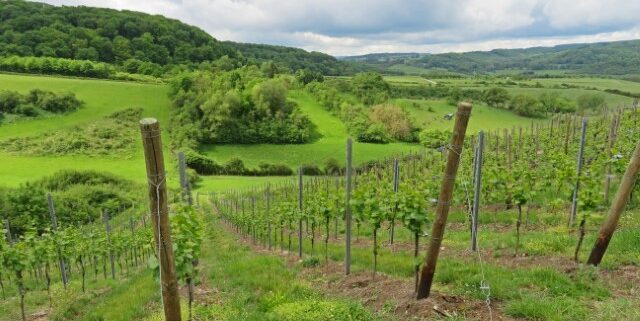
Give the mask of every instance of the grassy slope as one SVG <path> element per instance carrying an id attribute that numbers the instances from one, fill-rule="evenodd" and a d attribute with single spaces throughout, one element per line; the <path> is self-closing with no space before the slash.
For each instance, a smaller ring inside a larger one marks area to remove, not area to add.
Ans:
<path id="1" fill-rule="evenodd" d="M 160 120 L 161 124 L 167 124 L 169 116 L 169 105 L 166 86 L 157 85 L 97 80 L 35 76 L 0 74 L 0 90 L 14 90 L 24 93 L 36 88 L 51 90 L 57 92 L 72 92 L 85 102 L 84 108 L 71 114 L 30 120 L 25 120 L 14 123 L 0 125 L 0 139 L 33 135 L 55 130 L 67 129 L 93 122 L 118 110 L 134 107 L 144 108 L 144 116 L 154 117 Z M 0 154 L 0 175 L 3 179 L 2 184 L 12 186 L 50 174 L 62 169 L 97 169 L 115 173 L 121 176 L 140 181 L 145 181 L 144 162 L 142 158 L 142 151 L 140 147 L 132 158 L 124 159 L 117 156 L 100 158 L 83 156 L 43 157 L 12 156 Z"/>

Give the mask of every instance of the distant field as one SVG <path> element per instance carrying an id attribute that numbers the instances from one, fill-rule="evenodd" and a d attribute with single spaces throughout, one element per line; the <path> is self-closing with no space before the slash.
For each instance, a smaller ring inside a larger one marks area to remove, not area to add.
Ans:
<path id="1" fill-rule="evenodd" d="M 444 115 L 456 112 L 456 108 L 448 104 L 442 100 L 421 100 L 399 99 L 395 102 L 404 107 L 412 116 L 420 126 L 429 129 L 442 130 L 451 129 L 453 125 L 453 121 L 444 120 Z M 491 130 L 514 126 L 527 126 L 531 125 L 532 121 L 543 121 L 519 116 L 509 111 L 502 109 L 490 107 L 485 104 L 479 103 L 473 104 L 472 116 L 469 122 L 468 133 L 475 133 L 481 130 Z"/>

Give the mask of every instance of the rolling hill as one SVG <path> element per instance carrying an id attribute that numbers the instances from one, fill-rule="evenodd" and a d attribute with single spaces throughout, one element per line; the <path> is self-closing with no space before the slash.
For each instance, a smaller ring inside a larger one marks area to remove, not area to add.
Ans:
<path id="1" fill-rule="evenodd" d="M 436 70 L 468 74 L 473 73 L 494 73 L 504 71 L 548 73 L 617 75 L 640 74 L 640 39 L 631 41 L 609 42 L 586 44 L 576 44 L 560 45 L 552 47 L 537 47 L 522 49 L 497 49 L 489 51 L 477 51 L 461 53 L 427 54 L 405 53 L 384 53 L 359 56 L 341 57 L 342 61 L 352 61 L 364 63 L 373 68 L 397 73 L 418 74 Z"/>

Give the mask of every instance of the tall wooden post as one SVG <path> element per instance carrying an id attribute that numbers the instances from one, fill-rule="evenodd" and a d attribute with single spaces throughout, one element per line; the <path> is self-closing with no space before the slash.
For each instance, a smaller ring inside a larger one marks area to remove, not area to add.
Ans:
<path id="1" fill-rule="evenodd" d="M 428 251 L 424 266 L 422 267 L 417 294 L 418 300 L 429 297 L 435 271 L 438 257 L 444 233 L 452 198 L 453 190 L 462 152 L 465 135 L 472 107 L 471 103 L 462 102 L 458 106 L 451 145 L 443 178 L 440 193 L 436 210 L 436 218 L 433 225 L 431 236 L 428 247 Z"/>
<path id="2" fill-rule="evenodd" d="M 302 217 L 303 213 L 303 169 L 300 165 L 298 176 L 298 207 L 300 214 L 298 234 L 298 250 L 299 258 L 302 258 L 303 246 L 303 239 L 302 235 L 303 225 L 303 221 Z"/>
<path id="3" fill-rule="evenodd" d="M 179 171 L 181 191 L 183 196 L 183 201 L 187 202 L 187 204 L 192 205 L 193 201 L 192 198 L 189 181 L 186 172 L 186 165 L 185 156 L 182 151 L 178 153 L 179 167 Z"/>
<path id="4" fill-rule="evenodd" d="M 614 233 L 621 215 L 624 210 L 635 185 L 636 178 L 640 169 L 640 142 L 638 142 L 629 164 L 622 179 L 621 183 L 614 200 L 611 206 L 607 217 L 600 228 L 596 242 L 590 254 L 587 264 L 596 266 L 599 265 L 607 249 L 609 243 Z"/>
<path id="5" fill-rule="evenodd" d="M 350 203 L 351 193 L 352 159 L 352 139 L 348 138 L 346 146 L 346 168 L 345 173 L 346 177 L 345 200 L 345 274 L 348 275 L 350 274 L 351 259 L 351 240 L 352 220 Z"/>
<path id="6" fill-rule="evenodd" d="M 67 274 L 65 261 L 60 248 L 56 244 L 56 248 L 59 261 L 59 267 L 64 288 L 66 290 L 68 282 L 68 278 Z M 57 232 L 58 227 L 57 222 L 57 218 L 53 199 L 51 193 L 47 193 L 47 197 L 48 207 L 51 219 L 52 225 L 52 230 L 54 233 Z"/>
<path id="7" fill-rule="evenodd" d="M 609 200 L 610 188 L 612 176 L 612 167 L 611 165 L 612 151 L 615 141 L 616 129 L 619 118 L 615 116 L 612 119 L 607 145 L 607 149 L 608 161 L 606 167 L 606 173 L 604 191 L 604 195 L 605 203 L 608 204 Z"/>
<path id="8" fill-rule="evenodd" d="M 576 216 L 578 204 L 578 200 L 580 181 L 580 177 L 582 169 L 583 162 L 584 148 L 586 136 L 586 130 L 587 122 L 586 118 L 583 118 L 582 121 L 581 135 L 580 146 L 578 153 L 576 171 L 576 175 L 577 175 L 575 187 L 573 192 L 572 203 L 571 211 L 569 221 L 569 226 L 573 226 Z"/>
<path id="9" fill-rule="evenodd" d="M 147 118 L 140 121 L 140 126 L 142 137 L 147 173 L 150 210 L 153 224 L 154 236 L 159 263 L 165 321 L 181 321 L 180 306 L 175 261 L 170 230 L 167 201 L 167 195 L 166 178 L 160 129 L 159 122 L 152 118 Z"/>
<path id="10" fill-rule="evenodd" d="M 471 243 L 471 250 L 476 252 L 477 248 L 477 233 L 479 214 L 480 195 L 481 189 L 482 161 L 483 163 L 484 137 L 484 132 L 480 131 L 479 135 L 478 144 L 476 151 L 476 155 L 474 165 L 474 199 L 472 211 L 472 220 Z"/>
<path id="11" fill-rule="evenodd" d="M 115 257 L 113 249 L 113 247 L 111 239 L 111 227 L 110 225 L 108 212 L 105 210 L 102 211 L 102 216 L 105 227 L 105 230 L 108 247 L 109 253 L 110 264 L 112 277 L 115 281 L 116 276 L 115 275 Z M 122 270 L 121 273 L 122 275 Z"/>

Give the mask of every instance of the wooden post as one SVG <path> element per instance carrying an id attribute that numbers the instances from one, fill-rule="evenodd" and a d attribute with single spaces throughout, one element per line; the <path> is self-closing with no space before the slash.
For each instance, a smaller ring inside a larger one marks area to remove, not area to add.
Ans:
<path id="1" fill-rule="evenodd" d="M 348 137 L 346 145 L 346 168 L 345 173 L 346 177 L 345 200 L 345 274 L 348 275 L 350 274 L 351 257 L 351 238 L 352 220 L 350 203 L 351 191 L 352 162 L 352 139 Z"/>
<path id="2" fill-rule="evenodd" d="M 629 164 L 622 179 L 620 186 L 617 192 L 608 214 L 599 231 L 597 240 L 590 254 L 587 264 L 596 266 L 599 265 L 607 249 L 609 243 L 614 233 L 621 215 L 624 210 L 635 185 L 636 178 L 640 169 L 640 142 L 638 142 Z"/>
<path id="3" fill-rule="evenodd" d="M 417 293 L 417 299 L 427 298 L 429 296 L 444 232 L 452 198 L 453 190 L 462 152 L 465 135 L 472 107 L 470 103 L 463 102 L 458 105 L 458 109 L 450 149 L 444 175 L 442 179 L 442 183 L 436 211 L 436 219 L 434 221 L 426 259 L 421 271 L 420 280 Z"/>
<path id="4" fill-rule="evenodd" d="M 607 151 L 608 159 L 606 167 L 606 173 L 604 191 L 604 196 L 605 204 L 609 204 L 609 200 L 610 188 L 612 176 L 612 167 L 611 165 L 612 151 L 615 140 L 617 122 L 620 120 L 615 115 L 612 119 L 608 140 L 607 145 Z"/>
<path id="5" fill-rule="evenodd" d="M 399 162 L 397 158 L 395 158 L 393 162 L 393 190 L 395 194 L 397 194 L 399 190 Z M 394 241 L 395 225 L 395 221 L 397 209 L 397 206 L 392 209 L 393 212 L 390 229 L 390 245 L 393 245 Z"/>
<path id="6" fill-rule="evenodd" d="M 478 144 L 474 165 L 475 165 L 474 172 L 474 199 L 472 213 L 472 220 L 471 243 L 471 250 L 476 252 L 477 248 L 477 233 L 479 214 L 480 195 L 481 189 L 482 161 L 483 163 L 484 137 L 484 132 L 480 131 L 479 135 Z"/>
<path id="7" fill-rule="evenodd" d="M 110 225 L 108 212 L 104 209 L 102 212 L 103 223 L 104 222 L 107 241 L 108 246 L 109 250 L 109 256 L 111 269 L 112 279 L 116 280 L 115 279 L 115 257 L 111 240 L 111 227 Z M 121 273 L 122 275 L 122 270 Z"/>
<path id="8" fill-rule="evenodd" d="M 303 250 L 303 236 L 302 238 L 303 222 L 302 218 L 303 210 L 303 170 L 302 166 L 299 167 L 298 184 L 298 208 L 301 216 L 299 220 L 298 239 L 298 250 L 299 258 L 302 258 Z"/>
<path id="9" fill-rule="evenodd" d="M 159 122 L 152 118 L 147 118 L 140 121 L 140 126 L 142 137 L 147 173 L 150 210 L 153 224 L 154 236 L 159 264 L 164 312 L 166 321 L 181 321 L 180 306 L 175 261 L 170 230 L 167 201 L 167 195 L 166 178 L 160 129 Z"/>
<path id="10" fill-rule="evenodd" d="M 57 222 L 57 218 L 53 199 L 51 193 L 47 193 L 48 207 L 51 219 L 52 225 L 52 230 L 54 233 L 57 232 L 58 227 Z M 63 281 L 63 285 L 66 291 L 68 280 L 66 270 L 66 265 L 60 248 L 56 245 L 57 254 L 59 259 L 59 267 L 61 275 L 61 280 Z"/>
<path id="11" fill-rule="evenodd" d="M 8 219 L 5 219 L 4 222 L 5 227 L 6 231 L 6 239 L 9 244 L 12 244 L 13 242 L 13 236 L 12 238 L 10 223 Z"/>
<path id="12" fill-rule="evenodd" d="M 586 136 L 586 130 L 587 122 L 586 118 L 583 118 L 582 121 L 581 135 L 580 146 L 578 153 L 576 171 L 577 177 L 575 187 L 573 193 L 571 211 L 569 221 L 569 226 L 573 226 L 576 216 L 578 204 L 578 200 L 580 177 L 583 161 L 584 148 Z"/>
<path id="13" fill-rule="evenodd" d="M 271 200 L 270 185 L 268 182 L 266 189 L 266 210 L 268 229 L 268 249 L 271 250 L 272 246 L 272 228 L 271 221 L 270 204 Z"/>
<path id="14" fill-rule="evenodd" d="M 186 172 L 186 168 L 185 155 L 181 150 L 178 154 L 179 166 L 179 171 L 181 191 L 183 196 L 183 201 L 187 202 L 187 204 L 191 206 L 193 202 L 188 179 Z"/>

